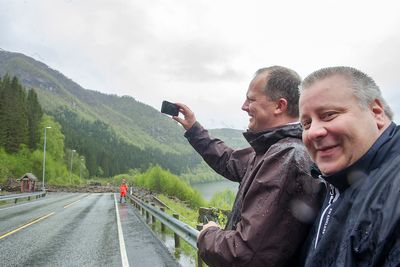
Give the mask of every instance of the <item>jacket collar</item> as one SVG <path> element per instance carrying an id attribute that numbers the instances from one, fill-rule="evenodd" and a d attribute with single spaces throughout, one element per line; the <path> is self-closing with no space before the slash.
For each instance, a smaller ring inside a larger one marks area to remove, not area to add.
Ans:
<path id="1" fill-rule="evenodd" d="M 270 146 L 274 144 L 278 141 L 284 138 L 289 137 L 301 139 L 302 129 L 299 123 L 294 124 L 289 124 L 265 130 L 266 131 L 256 132 L 248 131 L 243 133 L 243 135 L 248 142 L 257 154 L 264 153 L 268 150 Z"/>
<path id="2" fill-rule="evenodd" d="M 320 176 L 335 187 L 341 192 L 345 190 L 353 184 L 367 177 L 370 172 L 374 169 L 379 167 L 384 159 L 383 155 L 387 149 L 382 149 L 383 145 L 387 142 L 393 137 L 396 132 L 396 125 L 392 122 L 390 126 L 386 129 L 365 154 L 357 161 L 350 166 L 334 174 L 326 176 L 321 174 L 321 173 L 315 164 L 312 167 L 311 172 L 314 177 L 321 175 Z M 377 157 L 378 152 L 381 154 Z"/>

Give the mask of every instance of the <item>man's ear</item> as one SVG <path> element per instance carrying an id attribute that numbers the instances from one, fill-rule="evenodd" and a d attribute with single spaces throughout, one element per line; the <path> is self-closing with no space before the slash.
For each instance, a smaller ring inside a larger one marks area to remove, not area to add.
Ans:
<path id="1" fill-rule="evenodd" d="M 385 113 L 383 106 L 380 100 L 379 99 L 375 99 L 372 103 L 371 106 L 371 110 L 376 122 L 378 129 L 380 130 L 386 126 L 390 120 L 389 119 Z"/>
<path id="2" fill-rule="evenodd" d="M 282 114 L 286 112 L 287 110 L 287 108 L 288 104 L 286 99 L 282 98 L 280 98 L 276 103 L 274 114 Z"/>

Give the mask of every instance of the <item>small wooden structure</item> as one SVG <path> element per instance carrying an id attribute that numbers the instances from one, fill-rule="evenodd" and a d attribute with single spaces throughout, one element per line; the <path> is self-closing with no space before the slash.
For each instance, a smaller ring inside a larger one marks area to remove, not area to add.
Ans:
<path id="1" fill-rule="evenodd" d="M 37 179 L 37 177 L 31 173 L 26 173 L 18 180 L 20 180 L 21 188 L 21 192 L 34 192 L 35 190 L 35 186 Z"/>

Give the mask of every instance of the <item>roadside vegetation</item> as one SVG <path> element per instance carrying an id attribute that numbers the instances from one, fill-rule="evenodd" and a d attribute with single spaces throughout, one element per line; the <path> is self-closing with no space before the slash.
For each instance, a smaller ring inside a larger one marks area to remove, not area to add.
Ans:
<path id="1" fill-rule="evenodd" d="M 174 199 L 162 194 L 158 194 L 157 197 L 159 199 L 165 204 L 169 207 L 164 211 L 170 215 L 172 215 L 175 213 L 180 215 L 179 220 L 182 221 L 195 228 L 198 223 L 197 221 L 198 217 L 198 211 L 189 207 L 184 203 L 178 200 Z"/>
<path id="2" fill-rule="evenodd" d="M 161 193 L 178 198 L 180 200 L 187 203 L 189 207 L 194 208 L 198 208 L 207 204 L 198 191 L 195 190 L 177 176 L 162 168 L 158 166 L 150 167 L 146 172 L 136 175 L 133 182 L 137 186 L 143 187 Z"/>
<path id="3" fill-rule="evenodd" d="M 174 211 L 184 217 L 181 220 L 194 227 L 195 227 L 198 222 L 198 209 L 201 207 L 211 207 L 222 210 L 231 210 L 235 197 L 235 193 L 230 190 L 223 190 L 225 191 L 215 193 L 211 200 L 209 202 L 204 199 L 197 190 L 193 189 L 190 185 L 183 181 L 177 176 L 163 169 L 159 166 L 153 166 L 143 173 L 139 173 L 131 170 L 130 174 L 120 175 L 114 177 L 114 180 L 119 183 L 123 178 L 127 179 L 128 183 L 137 187 L 148 189 L 155 193 L 170 209 L 171 215 Z M 222 226 L 226 221 L 226 217 L 221 213 L 218 217 L 218 221 Z"/>

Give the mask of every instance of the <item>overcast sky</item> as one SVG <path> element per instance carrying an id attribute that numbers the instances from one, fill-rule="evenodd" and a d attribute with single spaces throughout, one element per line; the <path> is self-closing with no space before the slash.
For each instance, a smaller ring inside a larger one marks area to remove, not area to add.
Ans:
<path id="1" fill-rule="evenodd" d="M 200 123 L 210 128 L 228 127 L 246 129 L 249 117 L 241 109 L 250 80 L 258 68 L 274 65 L 281 65 L 294 69 L 303 77 L 317 69 L 328 66 L 344 65 L 356 67 L 374 78 L 395 112 L 395 121 L 400 122 L 400 11 L 396 1 L 308 0 L 294 1 L 246 0 L 144 0 L 0 0 L 0 48 L 10 51 L 23 53 L 36 59 L 59 71 L 85 88 L 109 94 L 128 95 L 159 110 L 162 100 L 185 103 L 194 111 Z"/>

